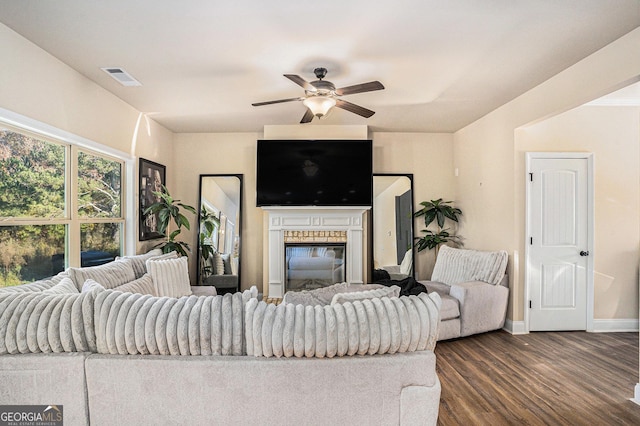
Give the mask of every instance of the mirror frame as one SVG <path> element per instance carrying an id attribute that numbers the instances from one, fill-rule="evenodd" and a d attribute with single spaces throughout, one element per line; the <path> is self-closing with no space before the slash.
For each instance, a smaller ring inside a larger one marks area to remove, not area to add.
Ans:
<path id="1" fill-rule="evenodd" d="M 405 177 L 409 179 L 411 195 L 411 228 L 412 238 L 411 245 L 414 250 L 412 250 L 412 265 L 410 278 L 411 277 L 415 279 L 416 273 L 416 267 L 415 263 L 416 255 L 414 247 L 415 235 L 415 220 L 414 215 L 415 211 L 414 204 L 414 196 L 413 173 L 373 173 L 372 186 L 374 183 L 373 181 L 376 176 L 389 177 Z M 374 276 L 375 266 L 375 248 L 376 238 L 374 230 L 375 216 L 374 209 L 375 211 L 375 197 L 372 201 L 370 230 L 371 236 L 370 267 L 371 278 Z"/>
<path id="2" fill-rule="evenodd" d="M 240 291 L 241 287 L 241 273 L 242 243 L 242 227 L 243 205 L 243 174 L 199 174 L 198 201 L 198 209 L 196 241 L 196 285 L 200 285 L 201 280 L 200 259 L 201 255 L 200 242 L 200 237 L 202 201 L 202 194 L 203 178 L 228 177 L 236 177 L 239 182 L 239 191 L 238 195 L 239 199 L 238 206 L 238 214 L 237 223 L 235 227 L 237 231 L 238 245 L 238 268 L 237 273 L 238 279 L 238 283 L 236 291 Z"/>

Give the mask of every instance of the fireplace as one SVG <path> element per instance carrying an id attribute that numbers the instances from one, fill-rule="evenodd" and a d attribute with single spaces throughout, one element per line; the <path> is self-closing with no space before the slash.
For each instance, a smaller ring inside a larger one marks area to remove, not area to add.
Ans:
<path id="1" fill-rule="evenodd" d="M 345 282 L 345 263 L 346 243 L 289 243 L 285 242 L 285 291 L 311 290 L 328 286 L 333 284 Z"/>
<path id="2" fill-rule="evenodd" d="M 268 280 L 265 291 L 268 298 L 282 298 L 285 291 L 293 289 L 287 286 L 287 262 L 285 245 L 303 244 L 314 247 L 321 246 L 338 246 L 343 252 L 343 268 L 337 270 L 335 263 L 333 270 L 342 281 L 352 284 L 363 284 L 364 269 L 363 216 L 368 207 L 316 207 L 312 206 L 290 207 L 262 207 L 267 214 L 268 226 L 267 247 L 265 251 L 265 268 L 268 272 Z M 309 277 L 306 277 L 309 286 L 323 286 L 319 279 L 309 283 Z M 330 263 L 327 259 L 311 261 L 319 263 Z M 295 281 L 292 286 L 300 285 L 305 286 Z M 322 276 L 328 280 L 328 273 Z"/>

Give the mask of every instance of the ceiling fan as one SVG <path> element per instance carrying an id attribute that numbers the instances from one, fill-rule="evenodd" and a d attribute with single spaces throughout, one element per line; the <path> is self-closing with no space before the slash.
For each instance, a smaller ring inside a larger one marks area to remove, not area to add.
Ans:
<path id="1" fill-rule="evenodd" d="M 327 73 L 327 69 L 319 67 L 314 69 L 314 73 L 317 79 L 316 81 L 309 82 L 297 75 L 291 74 L 284 74 L 284 76 L 305 89 L 305 96 L 255 103 L 251 105 L 258 106 L 295 101 L 301 101 L 308 108 L 300 123 L 306 123 L 311 122 L 314 116 L 321 117 L 327 114 L 332 107 L 337 107 L 367 118 L 371 117 L 375 112 L 363 107 L 341 99 L 342 96 L 359 93 L 380 90 L 385 88 L 379 81 L 373 81 L 336 89 L 335 85 L 329 81 L 323 80 Z"/>

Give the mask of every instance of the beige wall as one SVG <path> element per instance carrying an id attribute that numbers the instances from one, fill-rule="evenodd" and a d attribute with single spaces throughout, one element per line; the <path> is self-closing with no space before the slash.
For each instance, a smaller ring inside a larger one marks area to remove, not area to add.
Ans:
<path id="1" fill-rule="evenodd" d="M 264 240 L 263 235 L 264 217 L 261 209 L 255 206 L 255 179 L 256 141 L 263 136 L 259 133 L 229 133 L 225 134 L 175 134 L 175 156 L 176 168 L 181 171 L 177 178 L 176 195 L 188 204 L 197 206 L 198 179 L 200 174 L 211 173 L 244 173 L 244 184 L 241 263 L 242 267 L 241 288 L 246 288 L 256 284 L 260 290 L 263 284 L 263 261 Z M 378 133 L 373 133 L 374 157 L 374 173 L 414 173 L 415 201 L 440 197 L 451 198 L 453 193 L 452 144 L 452 134 Z M 428 278 L 432 266 L 429 255 L 421 253 L 416 260 L 418 276 Z M 185 235 L 185 241 L 196 244 L 195 226 L 191 232 Z M 195 263 L 190 268 L 195 277 Z"/>
<path id="2" fill-rule="evenodd" d="M 515 135 L 518 128 L 556 115 L 638 80 L 640 75 L 640 56 L 628 54 L 640 45 L 640 29 L 637 29 L 545 82 L 454 134 L 454 151 L 455 167 L 459 167 L 459 176 L 456 180 L 456 197 L 466 217 L 460 233 L 465 236 L 468 247 L 483 249 L 506 249 L 510 255 L 510 302 L 507 318 L 512 321 L 523 321 L 524 317 L 524 230 L 522 224 L 522 207 L 520 201 L 524 189 L 521 184 L 524 161 L 523 155 L 515 150 Z M 608 315 L 612 318 L 637 318 L 637 305 L 634 313 L 630 304 L 619 311 L 603 306 L 602 299 L 596 302 L 599 315 Z M 637 301 L 637 293 L 633 292 L 623 296 Z"/>
<path id="3" fill-rule="evenodd" d="M 241 235 L 241 288 L 246 289 L 255 284 L 261 290 L 263 273 L 262 254 L 263 217 L 261 209 L 256 207 L 255 190 L 256 141 L 263 136 L 259 133 L 201 133 L 197 134 L 176 134 L 174 151 L 177 174 L 176 179 L 176 196 L 184 202 L 197 208 L 198 204 L 199 174 L 243 174 L 242 220 Z M 197 238 L 197 218 L 193 217 L 194 223 L 190 232 L 185 231 L 183 240 L 190 244 L 194 255 L 190 257 L 190 275 L 195 283 L 196 271 L 195 257 Z"/>
<path id="4" fill-rule="evenodd" d="M 583 106 L 518 131 L 516 138 L 516 174 L 519 178 L 521 188 L 525 187 L 524 157 L 527 151 L 578 151 L 595 153 L 594 181 L 595 193 L 594 277 L 594 318 L 599 319 L 617 319 L 638 318 L 638 259 L 640 239 L 640 107 L 605 107 Z M 516 197 L 518 228 L 525 229 L 525 191 L 518 191 Z"/>
<path id="5" fill-rule="evenodd" d="M 372 132 L 374 165 L 373 169 L 374 173 L 412 173 L 414 181 L 414 210 L 420 202 L 440 198 L 447 200 L 452 200 L 459 204 L 455 197 L 454 185 L 453 136 L 449 134 L 398 133 Z M 435 258 L 433 251 L 423 251 L 415 255 L 415 266 L 416 278 L 424 280 L 430 278 Z M 421 235 L 420 230 L 424 229 L 424 221 L 419 218 L 414 222 L 415 236 Z"/>

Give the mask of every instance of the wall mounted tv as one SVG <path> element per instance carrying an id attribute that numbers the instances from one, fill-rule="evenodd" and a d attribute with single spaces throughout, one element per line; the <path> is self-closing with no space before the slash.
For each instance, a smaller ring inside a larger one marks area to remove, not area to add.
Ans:
<path id="1" fill-rule="evenodd" d="M 257 140 L 257 206 L 370 206 L 372 202 L 372 140 Z"/>

